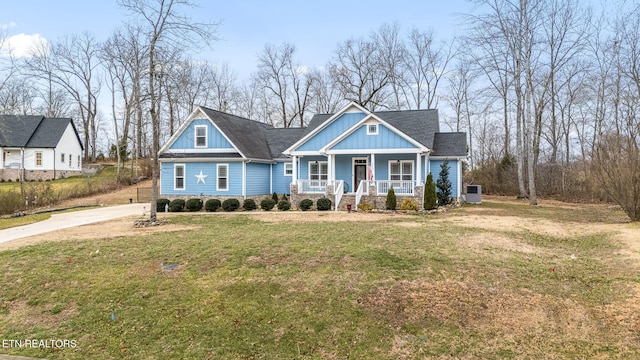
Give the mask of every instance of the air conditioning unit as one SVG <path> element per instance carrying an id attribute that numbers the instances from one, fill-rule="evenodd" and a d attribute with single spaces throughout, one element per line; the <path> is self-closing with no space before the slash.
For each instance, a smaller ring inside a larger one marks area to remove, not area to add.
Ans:
<path id="1" fill-rule="evenodd" d="M 481 186 L 479 185 L 467 185 L 466 190 L 466 201 L 467 203 L 476 204 L 481 204 L 482 200 L 482 195 Z"/>

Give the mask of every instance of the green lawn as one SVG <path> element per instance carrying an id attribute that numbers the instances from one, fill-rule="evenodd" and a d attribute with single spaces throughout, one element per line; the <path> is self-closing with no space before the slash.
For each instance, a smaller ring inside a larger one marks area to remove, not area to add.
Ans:
<path id="1" fill-rule="evenodd" d="M 539 213 L 525 205 L 490 203 L 436 215 L 413 215 L 376 222 L 319 222 L 265 223 L 249 215 L 180 215 L 171 219 L 173 223 L 196 226 L 198 230 L 157 233 L 150 235 L 79 241 L 50 242 L 0 253 L 0 339 L 74 339 L 78 347 L 61 349 L 0 349 L 0 353 L 55 359 L 99 359 L 116 358 L 149 359 L 299 359 L 546 358 L 640 358 L 640 317 L 626 308 L 637 309 L 638 263 L 625 256 L 611 231 L 567 238 L 547 236 L 531 231 L 494 231 L 471 229 L 446 220 L 462 217 L 470 210 L 558 221 L 578 221 L 583 214 L 567 215 L 565 209 L 541 209 Z M 600 208 L 601 215 L 618 219 L 619 214 Z M 159 264 L 179 264 L 175 270 L 163 271 Z M 510 246 L 493 246 L 492 241 L 508 242 Z"/>

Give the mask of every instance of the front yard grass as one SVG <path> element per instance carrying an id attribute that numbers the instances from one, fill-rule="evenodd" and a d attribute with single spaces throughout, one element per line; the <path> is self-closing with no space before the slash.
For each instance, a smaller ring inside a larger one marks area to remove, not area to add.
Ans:
<path id="1" fill-rule="evenodd" d="M 637 313 L 640 290 L 637 262 L 630 261 L 609 232 L 562 238 L 529 231 L 503 231 L 475 229 L 440 220 L 444 216 L 463 216 L 469 207 L 444 215 L 410 215 L 379 222 L 317 222 L 265 223 L 249 215 L 175 216 L 171 222 L 199 227 L 196 231 L 156 233 L 144 236 L 44 243 L 0 253 L 0 325 L 2 339 L 76 339 L 78 347 L 61 349 L 0 349 L 4 353 L 42 358 L 221 359 L 301 359 L 546 358 L 638 358 L 640 354 L 640 317 Z M 554 218 L 554 214 L 532 215 L 527 205 L 489 204 L 488 210 L 508 212 L 510 216 Z M 179 265 L 171 271 L 160 266 Z M 565 214 L 560 223 L 572 217 Z"/>

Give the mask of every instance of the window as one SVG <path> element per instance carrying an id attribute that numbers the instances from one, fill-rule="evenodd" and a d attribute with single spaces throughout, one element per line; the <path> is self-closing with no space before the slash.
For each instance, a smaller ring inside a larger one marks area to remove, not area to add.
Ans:
<path id="1" fill-rule="evenodd" d="M 328 165 L 326 161 L 315 161 L 313 162 L 309 162 L 309 180 L 328 180 Z"/>
<path id="2" fill-rule="evenodd" d="M 199 125 L 201 126 L 195 126 L 195 147 L 198 148 L 202 148 L 207 146 L 207 126 L 203 125 Z"/>
<path id="3" fill-rule="evenodd" d="M 291 163 L 284 163 L 284 175 L 287 176 L 292 176 L 293 174 L 293 164 Z"/>
<path id="4" fill-rule="evenodd" d="M 61 153 L 60 163 L 61 161 L 61 163 L 65 163 L 65 154 L 63 153 Z"/>
<path id="5" fill-rule="evenodd" d="M 185 165 L 183 164 L 175 164 L 174 167 L 174 190 L 184 190 L 185 188 Z"/>
<path id="6" fill-rule="evenodd" d="M 228 191 L 228 164 L 217 164 L 217 186 L 216 190 L 219 191 Z"/>
<path id="7" fill-rule="evenodd" d="M 368 124 L 367 127 L 367 135 L 377 135 L 378 133 L 378 124 Z"/>
<path id="8" fill-rule="evenodd" d="M 393 160 L 389 162 L 389 180 L 396 181 L 413 181 L 413 161 L 405 161 Z"/>
<path id="9" fill-rule="evenodd" d="M 77 157 L 77 167 L 80 168 L 81 168 L 81 157 L 79 154 Z"/>
<path id="10" fill-rule="evenodd" d="M 43 153 L 39 151 L 35 153 L 36 161 L 36 166 L 41 167 L 43 166 Z"/>
<path id="11" fill-rule="evenodd" d="M 72 156 L 71 153 L 68 157 L 69 161 L 69 166 L 71 169 L 72 165 Z"/>

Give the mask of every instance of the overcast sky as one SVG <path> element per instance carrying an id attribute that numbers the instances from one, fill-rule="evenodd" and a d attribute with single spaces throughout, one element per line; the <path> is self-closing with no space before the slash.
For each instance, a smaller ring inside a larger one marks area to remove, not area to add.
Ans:
<path id="1" fill-rule="evenodd" d="M 435 1 L 431 0 L 413 1 L 343 1 L 327 0 L 323 1 L 285 0 L 279 1 L 251 0 L 219 1 L 193 0 L 200 5 L 191 11 L 190 16 L 195 21 L 220 22 L 218 35 L 223 39 L 213 44 L 213 49 L 194 55 L 217 64 L 228 63 L 241 79 L 256 70 L 256 59 L 266 43 L 278 45 L 284 42 L 293 43 L 297 49 L 296 58 L 301 65 L 312 67 L 324 66 L 331 57 L 338 43 L 353 37 L 366 36 L 384 23 L 398 23 L 403 31 L 416 27 L 422 30 L 433 29 L 437 39 L 447 39 L 462 31 L 456 24 L 456 14 L 470 12 L 473 6 L 464 0 Z M 99 40 L 104 40 L 127 19 L 125 12 L 117 4 L 117 0 L 65 0 L 61 1 L 41 0 L 4 0 L 0 12 L 0 24 L 8 33 L 16 55 L 23 54 L 33 41 L 54 41 L 61 36 L 89 31 Z"/>

